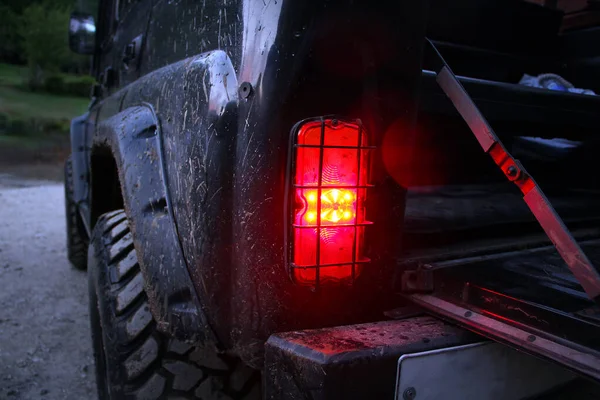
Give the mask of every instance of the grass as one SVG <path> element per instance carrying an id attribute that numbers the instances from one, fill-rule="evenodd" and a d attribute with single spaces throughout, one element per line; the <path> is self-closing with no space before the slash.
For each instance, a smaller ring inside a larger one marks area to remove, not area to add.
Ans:
<path id="1" fill-rule="evenodd" d="M 16 118 L 30 118 L 63 119 L 70 119 L 85 112 L 90 100 L 80 97 L 72 97 L 60 96 L 44 93 L 39 93 L 29 92 L 17 87 L 9 86 L 0 86 L 0 111 Z"/>
<path id="2" fill-rule="evenodd" d="M 18 65 L 10 64 L 0 63 L 0 85 L 20 86 L 24 82 L 26 81 L 29 73 L 27 66 Z M 77 79 L 77 76 L 73 75 L 65 74 L 64 77 L 66 82 L 72 81 Z"/>
<path id="3" fill-rule="evenodd" d="M 15 65 L 0 63 L 0 86 L 7 86 L 5 85 L 16 86 L 21 85 L 27 76 L 27 68 L 23 66 Z"/>
<path id="4" fill-rule="evenodd" d="M 40 92 L 38 93 L 27 91 L 23 83 L 27 75 L 27 68 L 25 67 L 0 63 L 0 112 L 7 113 L 11 118 L 28 119 L 26 118 L 65 119 L 70 119 L 85 112 L 89 101 L 87 98 L 60 96 Z"/>
<path id="5" fill-rule="evenodd" d="M 69 121 L 74 117 L 83 114 L 87 108 L 90 99 L 79 97 L 60 96 L 41 92 L 32 92 L 27 89 L 26 81 L 28 73 L 27 67 L 6 64 L 0 63 L 0 114 L 12 121 L 19 122 L 19 126 L 40 126 L 33 121 L 45 121 L 47 126 L 60 126 L 59 131 L 42 131 L 26 128 L 26 132 L 18 131 L 14 132 L 8 127 L 10 134 L 0 131 L 0 161 L 9 164 L 35 162 L 49 162 L 63 158 L 68 152 L 69 145 L 68 130 Z M 57 122 L 57 124 L 47 124 L 47 122 Z"/>
<path id="6" fill-rule="evenodd" d="M 50 147 L 68 144 L 68 138 L 63 135 L 50 135 L 43 137 L 22 136 L 24 137 L 17 136 L 0 135 L 0 147 L 13 147 L 17 146 L 24 149 L 22 150 L 34 151 L 42 147 Z"/>

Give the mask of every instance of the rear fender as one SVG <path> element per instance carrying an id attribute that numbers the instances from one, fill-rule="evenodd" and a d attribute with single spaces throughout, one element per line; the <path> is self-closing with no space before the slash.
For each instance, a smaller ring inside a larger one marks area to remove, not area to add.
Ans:
<path id="1" fill-rule="evenodd" d="M 203 342 L 212 335 L 194 290 L 178 238 L 166 185 L 162 159 L 163 155 L 161 141 L 160 124 L 152 106 L 147 104 L 127 108 L 99 123 L 93 144 L 93 151 L 109 148 L 116 162 L 125 208 L 130 224 L 141 269 L 145 279 L 145 287 L 151 311 L 161 331 L 190 342 Z"/>
<path id="2" fill-rule="evenodd" d="M 145 278 L 151 311 L 162 330 L 187 341 L 221 343 L 213 333 L 220 324 L 213 315 L 220 315 L 220 308 L 213 305 L 215 296 L 207 296 L 207 281 L 213 287 L 219 286 L 218 278 L 204 279 L 198 275 L 197 265 L 191 264 L 186 252 L 199 250 L 206 257 L 212 257 L 214 249 L 227 248 L 221 244 L 229 242 L 227 216 L 230 212 L 230 200 L 231 162 L 233 134 L 236 130 L 238 99 L 236 74 L 230 59 L 224 51 L 213 51 L 172 64 L 148 74 L 105 99 L 101 106 L 93 146 L 101 152 L 108 147 L 116 162 L 125 208 L 130 219 L 134 242 Z M 192 221 L 188 218 L 177 218 L 189 207 L 200 210 L 201 221 Z M 213 265 L 227 277 L 227 265 L 207 258 L 204 265 Z M 195 243 L 211 243 L 211 250 Z M 198 192 L 190 192 L 185 188 L 193 188 Z"/>

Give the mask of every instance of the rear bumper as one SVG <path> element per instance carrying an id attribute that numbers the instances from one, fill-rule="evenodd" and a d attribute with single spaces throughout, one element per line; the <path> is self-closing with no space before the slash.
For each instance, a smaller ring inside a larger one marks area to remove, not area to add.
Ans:
<path id="1" fill-rule="evenodd" d="M 430 287 L 421 287 L 419 291 L 406 294 L 407 299 L 433 314 L 527 353 L 556 362 L 581 374 L 600 382 L 600 345 L 598 339 L 600 328 L 600 313 L 596 304 L 589 299 L 553 246 L 522 250 L 428 263 L 428 268 L 421 270 L 422 280 L 428 283 Z M 578 241 L 594 265 L 598 265 L 600 258 L 600 241 L 596 239 Z"/>
<path id="2" fill-rule="evenodd" d="M 266 345 L 265 354 L 265 399 L 271 400 L 282 399 L 337 399 L 394 398 L 398 358 L 405 354 L 461 345 L 480 341 L 481 337 L 462 329 L 431 317 L 420 316 L 398 321 L 387 321 L 339 327 L 283 333 L 271 336 Z"/>

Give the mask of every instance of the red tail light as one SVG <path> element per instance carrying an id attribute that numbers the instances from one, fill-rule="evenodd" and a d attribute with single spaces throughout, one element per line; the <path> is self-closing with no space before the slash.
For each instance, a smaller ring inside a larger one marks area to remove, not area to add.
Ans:
<path id="1" fill-rule="evenodd" d="M 370 224 L 366 219 L 365 201 L 367 195 L 369 170 L 369 151 L 373 148 L 368 146 L 366 134 L 359 122 L 345 122 L 334 119 L 321 119 L 302 122 L 292 133 L 292 163 L 288 180 L 292 182 L 288 192 L 291 214 L 289 242 L 290 250 L 289 262 L 293 280 L 298 283 L 317 286 L 326 281 L 352 281 L 359 276 L 365 263 L 370 261 L 365 256 L 364 239 L 366 226 Z"/>

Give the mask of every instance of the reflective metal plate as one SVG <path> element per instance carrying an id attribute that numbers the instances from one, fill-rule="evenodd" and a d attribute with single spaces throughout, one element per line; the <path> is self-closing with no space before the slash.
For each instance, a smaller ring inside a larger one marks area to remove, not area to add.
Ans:
<path id="1" fill-rule="evenodd" d="M 574 373 L 557 365 L 536 358 L 495 342 L 484 342 L 473 344 L 405 355 L 399 358 L 397 375 L 396 400 L 431 400 L 436 399 L 485 400 L 502 400 L 521 399 L 541 393 L 568 382 L 576 377 Z"/>

